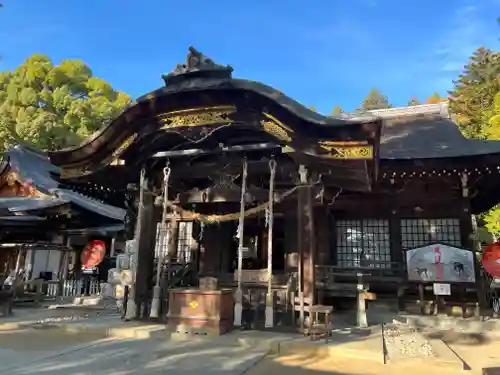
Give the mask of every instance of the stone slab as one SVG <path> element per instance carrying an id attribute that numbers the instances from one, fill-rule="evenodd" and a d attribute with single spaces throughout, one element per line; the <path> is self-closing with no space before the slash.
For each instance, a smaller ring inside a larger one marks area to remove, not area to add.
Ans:
<path id="1" fill-rule="evenodd" d="M 313 358 L 336 358 L 340 357 L 361 359 L 383 363 L 384 359 L 382 340 L 382 336 L 380 327 L 376 327 L 371 329 L 358 329 L 354 328 L 350 329 L 334 330 L 331 335 L 327 343 L 323 340 L 313 341 L 306 337 L 284 340 L 274 341 L 270 353 L 280 356 L 291 356 L 296 355 L 307 356 Z"/>

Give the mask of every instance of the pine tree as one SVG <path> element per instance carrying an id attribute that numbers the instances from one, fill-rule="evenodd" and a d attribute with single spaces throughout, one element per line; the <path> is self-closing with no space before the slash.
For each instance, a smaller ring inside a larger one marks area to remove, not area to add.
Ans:
<path id="1" fill-rule="evenodd" d="M 129 96 L 122 92 L 114 90 L 109 83 L 92 75 L 90 68 L 80 60 L 65 60 L 56 65 L 45 55 L 34 54 L 12 72 L 0 72 L 0 152 L 11 145 L 13 139 L 21 139 L 42 150 L 53 150 L 76 145 L 117 116 L 130 102 Z"/>
<path id="2" fill-rule="evenodd" d="M 372 88 L 367 96 L 362 102 L 362 110 L 366 111 L 371 110 L 391 108 L 392 107 L 389 103 L 387 97 L 380 92 L 377 88 Z"/>
<path id="3" fill-rule="evenodd" d="M 425 103 L 428 104 L 435 104 L 440 102 L 447 101 L 447 99 L 446 98 L 442 98 L 439 94 L 440 93 L 435 92 L 435 93 L 426 99 Z"/>
<path id="4" fill-rule="evenodd" d="M 450 93 L 450 109 L 460 126 L 463 133 L 467 136 L 480 139 L 488 138 L 484 128 L 493 115 L 493 103 L 494 97 L 500 90 L 500 53 L 483 47 L 476 50 L 465 67 L 463 72 L 454 83 L 454 87 Z"/>
<path id="5" fill-rule="evenodd" d="M 335 106 L 331 113 L 331 115 L 333 115 L 338 114 L 343 112 L 343 111 L 342 107 L 337 105 L 338 106 Z"/>
<path id="6" fill-rule="evenodd" d="M 414 106 L 419 105 L 421 104 L 417 97 L 413 96 L 408 103 L 408 106 Z"/>

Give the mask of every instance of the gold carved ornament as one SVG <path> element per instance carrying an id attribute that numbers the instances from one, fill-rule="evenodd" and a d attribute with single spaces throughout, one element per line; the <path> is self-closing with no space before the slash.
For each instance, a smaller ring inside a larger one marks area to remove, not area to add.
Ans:
<path id="1" fill-rule="evenodd" d="M 50 196 L 43 193 L 39 191 L 36 187 L 31 184 L 33 183 L 24 182 L 16 172 L 10 171 L 5 175 L 5 180 L 8 186 L 13 186 L 19 183 L 20 187 L 19 192 L 22 192 L 21 196 L 39 198 L 50 198 Z"/>
<path id="2" fill-rule="evenodd" d="M 261 120 L 261 124 L 264 130 L 264 131 L 282 141 L 288 143 L 292 141 L 290 134 L 292 134 L 293 130 L 281 122 L 275 117 L 268 113 L 264 112 L 263 114 L 266 118 L 265 120 Z"/>
<path id="3" fill-rule="evenodd" d="M 113 151 L 111 159 L 107 164 L 110 165 L 120 165 L 119 160 L 120 156 L 127 150 L 137 137 L 137 133 L 135 133 L 127 138 L 120 146 Z"/>
<path id="4" fill-rule="evenodd" d="M 169 112 L 165 114 L 158 116 L 160 121 L 163 123 L 161 129 L 164 130 L 181 127 L 192 127 L 228 123 L 232 121 L 229 117 L 229 115 L 235 112 L 236 108 L 233 106 L 216 106 L 218 107 L 196 108 Z"/>
<path id="5" fill-rule="evenodd" d="M 369 145 L 365 142 L 331 141 L 320 141 L 318 143 L 319 147 L 328 152 L 328 154 L 318 156 L 324 156 L 328 158 L 339 159 L 362 159 L 366 160 L 373 159 L 373 146 Z"/>

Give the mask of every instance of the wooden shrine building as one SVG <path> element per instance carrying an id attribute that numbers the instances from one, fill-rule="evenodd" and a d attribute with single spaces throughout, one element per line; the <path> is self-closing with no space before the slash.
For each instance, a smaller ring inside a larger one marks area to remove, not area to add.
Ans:
<path id="1" fill-rule="evenodd" d="M 471 216 L 497 204 L 500 163 L 500 142 L 466 140 L 448 114 L 446 104 L 428 105 L 325 117 L 304 107 L 277 90 L 258 82 L 232 78 L 232 67 L 219 65 L 191 48 L 186 62 L 164 76 L 165 86 L 139 98 L 118 117 L 79 147 L 48 153 L 51 163 L 61 169 L 61 181 L 76 186 L 95 184 L 117 192 L 128 202 L 128 236 L 136 241 L 131 247 L 134 276 L 132 299 L 138 306 L 132 315 L 145 314 L 161 289 L 164 300 L 169 289 L 188 284 L 197 287 L 200 279 L 207 276 L 217 278 L 218 288 L 234 288 L 235 292 L 234 324 L 241 326 L 246 307 L 266 310 L 266 326 L 285 321 L 276 315 L 287 312 L 298 296 L 302 305 L 333 304 L 356 297 L 359 273 L 373 295 L 395 299 L 406 292 L 398 286 L 442 282 L 477 288 L 482 278 L 475 259 L 467 256 L 474 253 Z M 175 264 L 187 266 L 177 279 L 155 272 L 155 258 L 169 267 Z M 427 245 L 446 253 L 434 263 L 422 252 Z M 464 273 L 449 281 L 443 275 L 451 274 L 450 267 Z M 262 299 L 248 297 L 247 290 L 261 290 Z M 463 252 L 471 264 L 454 256 Z"/>
<path id="2" fill-rule="evenodd" d="M 108 239 L 109 245 L 123 234 L 123 223 L 125 212 L 123 198 L 119 201 L 113 200 L 113 195 L 110 190 L 88 183 L 81 185 L 69 183 L 60 179 L 60 168 L 51 164 L 47 156 L 24 145 L 18 144 L 5 152 L 0 168 L 0 276 L 1 281 L 16 268 L 24 271 L 24 278 L 29 279 L 40 277 L 40 273 L 50 273 L 54 279 L 58 277 L 65 267 L 67 272 L 74 263 L 78 263 L 78 249 L 82 248 L 88 241 L 97 238 Z"/>

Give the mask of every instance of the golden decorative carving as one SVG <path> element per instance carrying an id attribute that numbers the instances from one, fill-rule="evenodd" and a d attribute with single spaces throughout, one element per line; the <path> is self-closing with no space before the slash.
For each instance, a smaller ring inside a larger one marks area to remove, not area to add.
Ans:
<path id="1" fill-rule="evenodd" d="M 285 129 L 286 131 L 290 133 L 294 133 L 294 131 L 290 128 L 277 119 L 277 118 L 270 114 L 266 112 L 264 112 L 263 115 L 267 118 L 272 121 L 276 124 L 281 128 Z"/>
<path id="2" fill-rule="evenodd" d="M 136 139 L 137 135 L 138 134 L 133 134 L 133 135 L 127 138 L 118 148 L 113 151 L 112 155 L 114 159 L 118 158 L 133 142 Z"/>
<path id="3" fill-rule="evenodd" d="M 137 137 L 137 133 L 135 133 L 127 138 L 120 146 L 113 151 L 111 158 L 109 158 L 110 162 L 106 164 L 110 165 L 121 165 L 125 164 L 120 161 L 120 156 L 127 150 Z"/>
<path id="4" fill-rule="evenodd" d="M 285 142 L 291 142 L 292 138 L 288 135 L 287 131 L 282 128 L 271 120 L 263 120 L 262 119 L 261 124 L 263 127 L 264 131 Z"/>
<path id="5" fill-rule="evenodd" d="M 24 180 L 15 172 L 11 170 L 6 174 L 5 179 L 6 184 L 10 187 L 14 187 L 17 196 L 25 197 L 44 198 L 50 197 L 49 196 L 41 192 L 29 181 Z"/>
<path id="6" fill-rule="evenodd" d="M 189 109 L 187 110 L 173 111 L 159 116 L 159 120 L 165 124 L 160 128 L 164 130 L 180 127 L 192 127 L 227 123 L 231 123 L 230 114 L 235 112 L 236 108 L 233 106 L 216 106 L 218 107 L 200 108 Z"/>
<path id="7" fill-rule="evenodd" d="M 276 118 L 268 113 L 262 113 L 267 119 L 260 122 L 265 132 L 283 141 L 288 143 L 292 141 L 290 134 L 294 131 L 288 127 L 281 122 Z"/>
<path id="8" fill-rule="evenodd" d="M 340 159 L 373 159 L 373 146 L 367 145 L 367 143 L 357 142 L 358 141 L 351 142 L 343 141 L 339 142 L 335 141 L 320 141 L 318 143 L 321 148 L 329 152 L 327 155 L 321 155 L 329 158 Z"/>

